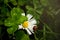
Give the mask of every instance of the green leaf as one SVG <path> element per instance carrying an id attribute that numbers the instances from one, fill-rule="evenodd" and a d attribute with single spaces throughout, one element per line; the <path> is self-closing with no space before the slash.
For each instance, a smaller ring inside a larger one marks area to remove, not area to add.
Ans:
<path id="1" fill-rule="evenodd" d="M 15 33 L 16 37 L 16 40 L 29 40 L 29 39 L 28 35 L 25 34 L 23 30 L 20 30 Z"/>
<path id="2" fill-rule="evenodd" d="M 33 8 L 32 7 L 27 5 L 26 8 L 28 10 L 33 10 Z"/>
<path id="3" fill-rule="evenodd" d="M 25 34 L 22 38 L 21 40 L 30 40 L 28 35 Z"/>
<path id="4" fill-rule="evenodd" d="M 8 28 L 7 31 L 10 35 L 11 34 L 13 33 L 13 28 L 11 27 L 12 28 Z"/>
<path id="5" fill-rule="evenodd" d="M 18 28 L 18 26 L 16 25 L 12 26 L 11 27 L 7 29 L 7 31 L 9 34 L 13 34 Z"/>
<path id="6" fill-rule="evenodd" d="M 15 25 L 15 21 L 13 19 L 9 18 L 7 19 L 6 19 L 4 23 L 5 25 L 5 26 L 9 27 L 13 25 Z"/>
<path id="7" fill-rule="evenodd" d="M 28 18 L 25 16 L 20 16 L 19 20 L 16 22 L 20 24 L 24 22 L 25 20 L 26 22 Z"/>
<path id="8" fill-rule="evenodd" d="M 23 14 L 23 10 L 22 10 L 19 8 L 13 8 L 11 11 L 11 17 L 9 17 L 9 18 L 5 20 L 5 25 L 9 27 L 16 24 L 17 25 L 21 23 L 22 23 L 27 20 L 27 17 L 21 15 L 22 12 Z"/>
<path id="9" fill-rule="evenodd" d="M 22 12 L 23 14 L 23 10 L 19 8 L 14 8 L 11 10 L 11 14 L 12 18 L 15 18 L 16 20 L 20 18 L 21 14 Z"/>

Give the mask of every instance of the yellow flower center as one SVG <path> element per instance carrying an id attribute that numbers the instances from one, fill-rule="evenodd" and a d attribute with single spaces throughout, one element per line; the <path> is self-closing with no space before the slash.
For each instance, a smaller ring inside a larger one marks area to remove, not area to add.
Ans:
<path id="1" fill-rule="evenodd" d="M 26 21 L 23 23 L 23 27 L 26 28 L 28 27 L 28 21 Z"/>

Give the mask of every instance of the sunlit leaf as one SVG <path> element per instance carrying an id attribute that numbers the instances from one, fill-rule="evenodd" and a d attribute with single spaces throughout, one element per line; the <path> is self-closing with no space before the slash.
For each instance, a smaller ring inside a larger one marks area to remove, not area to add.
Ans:
<path id="1" fill-rule="evenodd" d="M 11 11 L 11 16 L 14 18 L 18 19 L 21 15 L 22 12 L 23 14 L 23 10 L 19 8 L 13 8 Z"/>
<path id="2" fill-rule="evenodd" d="M 25 16 L 20 16 L 20 17 L 17 22 L 18 23 L 20 24 L 24 22 L 25 21 L 27 21 L 27 17 Z"/>

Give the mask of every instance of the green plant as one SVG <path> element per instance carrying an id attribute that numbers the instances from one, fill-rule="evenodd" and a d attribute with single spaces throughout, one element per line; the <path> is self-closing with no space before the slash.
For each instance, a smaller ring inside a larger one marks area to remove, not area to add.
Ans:
<path id="1" fill-rule="evenodd" d="M 50 5 L 48 0 L 0 0 L 0 40 L 5 40 L 5 39 L 3 39 L 3 36 L 5 37 L 4 35 L 6 32 L 7 31 L 7 34 L 6 35 L 9 35 L 7 36 L 8 38 L 6 39 L 13 40 L 14 38 L 15 40 L 56 40 L 54 38 L 57 38 L 58 35 L 59 35 L 59 33 L 55 33 L 55 32 L 53 32 L 53 28 L 51 28 L 55 26 L 55 16 L 57 15 L 53 13 L 55 12 L 55 9 L 53 9 L 53 7 Z M 33 18 L 35 18 L 37 22 L 36 26 L 37 25 L 37 27 L 38 29 L 36 31 L 34 31 L 34 37 L 32 38 L 29 37 L 30 35 L 27 34 L 25 30 L 18 30 L 18 25 L 23 24 L 24 23 L 24 21 L 27 21 L 29 19 L 26 17 L 27 16 L 27 14 L 30 14 L 33 15 Z M 25 16 L 22 16 L 22 13 L 25 13 Z M 47 16 L 47 18 L 45 18 Z M 49 23 L 48 21 L 50 21 Z M 40 27 L 41 29 L 39 29 Z M 51 21 L 51 20 L 53 20 Z M 52 25 L 52 24 L 54 24 Z M 3 31 L 5 31 L 3 32 Z M 52 36 L 52 35 L 54 35 Z M 50 36 L 48 37 L 48 36 Z M 47 20 L 47 21 L 46 20 Z M 53 37 L 53 38 L 52 38 Z"/>

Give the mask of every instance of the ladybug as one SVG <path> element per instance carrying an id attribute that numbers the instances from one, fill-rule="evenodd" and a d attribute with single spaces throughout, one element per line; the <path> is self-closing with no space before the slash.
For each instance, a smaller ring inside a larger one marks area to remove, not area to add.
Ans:
<path id="1" fill-rule="evenodd" d="M 37 30 L 37 26 L 34 26 L 33 29 L 35 32 Z"/>

